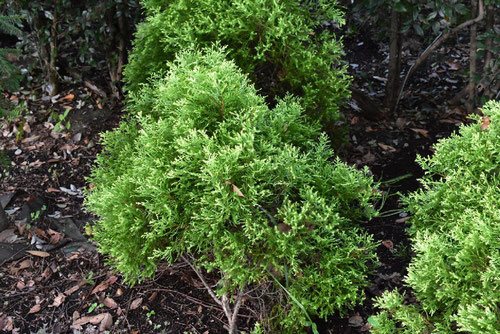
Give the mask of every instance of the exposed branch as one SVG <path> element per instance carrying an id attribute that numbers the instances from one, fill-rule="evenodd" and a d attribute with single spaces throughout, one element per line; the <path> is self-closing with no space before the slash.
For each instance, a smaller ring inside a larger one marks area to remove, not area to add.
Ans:
<path id="1" fill-rule="evenodd" d="M 218 298 L 213 290 L 210 286 L 206 281 L 204 277 L 200 272 L 185 256 L 181 256 L 181 258 L 185 263 L 189 265 L 194 272 L 195 272 L 207 290 L 208 292 L 215 302 L 221 306 L 223 306 L 223 305 L 222 301 Z"/>
<path id="2" fill-rule="evenodd" d="M 422 63 L 426 61 L 429 56 L 442 44 L 449 38 L 457 33 L 462 30 L 483 20 L 485 16 L 483 0 L 479 0 L 479 6 L 478 15 L 476 18 L 466 21 L 454 28 L 440 34 L 426 49 L 417 59 L 413 65 L 411 66 L 406 75 L 401 86 L 397 101 L 396 102 L 396 108 L 399 103 L 401 99 L 404 92 L 405 87 L 408 80 L 415 72 L 419 68 Z"/>
<path id="3" fill-rule="evenodd" d="M 190 266 L 190 267 L 196 274 L 199 278 L 206 289 L 214 301 L 221 306 L 226 317 L 228 321 L 227 329 L 229 334 L 237 334 L 238 331 L 237 326 L 237 319 L 239 311 L 243 301 L 243 294 L 240 290 L 238 293 L 235 301 L 234 306 L 231 310 L 231 304 L 227 294 L 224 294 L 221 299 L 217 297 L 214 291 L 206 281 L 202 274 L 193 264 L 187 257 L 181 255 L 181 259 Z"/>

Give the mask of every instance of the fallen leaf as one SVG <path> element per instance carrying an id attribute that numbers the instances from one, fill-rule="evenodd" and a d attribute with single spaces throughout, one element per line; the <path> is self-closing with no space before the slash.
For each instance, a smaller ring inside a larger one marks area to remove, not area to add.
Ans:
<path id="1" fill-rule="evenodd" d="M 113 284 L 117 281 L 117 277 L 115 276 L 111 276 L 102 282 L 93 289 L 91 293 L 92 294 L 98 293 L 106 290 L 109 286 Z"/>
<path id="2" fill-rule="evenodd" d="M 36 304 L 32 307 L 31 307 L 28 313 L 29 314 L 33 314 L 39 312 L 41 310 L 41 306 L 40 304 Z"/>
<path id="3" fill-rule="evenodd" d="M 392 241 L 390 240 L 385 240 L 381 242 L 383 246 L 385 246 L 387 249 L 392 250 L 394 246 Z"/>
<path id="4" fill-rule="evenodd" d="M 30 132 L 31 134 L 31 128 L 29 124 L 29 123 L 26 122 L 25 124 L 24 122 L 23 129 L 24 132 L 29 134 Z"/>
<path id="5" fill-rule="evenodd" d="M 4 315 L 0 315 L 0 331 L 4 331 L 9 332 L 13 331 L 14 326 L 12 317 Z"/>
<path id="6" fill-rule="evenodd" d="M 381 143 L 378 143 L 378 146 L 381 147 L 384 151 L 391 152 L 396 152 L 396 149 L 393 147 L 392 146 Z"/>
<path id="7" fill-rule="evenodd" d="M 47 252 L 41 251 L 25 251 L 28 253 L 34 256 L 45 258 L 45 257 L 49 257 L 51 255 Z"/>
<path id="8" fill-rule="evenodd" d="M 61 98 L 61 101 L 72 102 L 75 97 L 75 95 L 71 93 Z"/>
<path id="9" fill-rule="evenodd" d="M 52 274 L 53 273 L 50 267 L 46 267 L 44 271 L 42 272 L 41 277 L 44 279 L 48 279 Z"/>
<path id="10" fill-rule="evenodd" d="M 481 122 L 481 127 L 480 127 L 483 131 L 488 129 L 490 125 L 491 121 L 489 117 L 485 116 L 486 117 L 482 117 Z"/>
<path id="11" fill-rule="evenodd" d="M 49 243 L 53 245 L 58 244 L 63 237 L 64 236 L 60 233 L 51 229 L 48 229 L 47 233 L 49 234 L 50 238 Z"/>
<path id="12" fill-rule="evenodd" d="M 77 319 L 73 322 L 72 327 L 77 327 L 90 323 L 95 325 L 101 323 L 101 322 L 105 317 L 106 312 L 102 314 L 100 314 L 92 316 L 85 316 Z"/>
<path id="13" fill-rule="evenodd" d="M 244 195 L 238 187 L 231 182 L 229 181 L 224 182 L 228 185 L 231 185 L 232 191 L 239 197 L 243 197 L 241 198 L 245 197 Z"/>
<path id="14" fill-rule="evenodd" d="M 111 314 L 109 313 L 105 313 L 103 318 L 100 323 L 99 330 L 101 332 L 103 332 L 111 328 L 113 324 L 113 320 Z"/>
<path id="15" fill-rule="evenodd" d="M 103 299 L 102 303 L 107 307 L 111 309 L 114 309 L 118 307 L 118 304 L 114 301 L 115 300 L 109 297 L 107 297 Z"/>
<path id="16" fill-rule="evenodd" d="M 25 288 L 26 286 L 26 284 L 22 281 L 18 281 L 16 284 L 16 288 L 19 290 L 21 290 Z"/>
<path id="17" fill-rule="evenodd" d="M 154 291 L 148 299 L 149 304 L 150 303 L 154 302 L 154 301 L 157 297 L 158 293 L 157 291 Z"/>
<path id="18" fill-rule="evenodd" d="M 21 271 L 30 267 L 31 267 L 32 263 L 30 259 L 26 259 L 21 262 L 17 264 L 14 264 L 9 267 L 9 272 L 13 275 L 18 275 Z"/>
<path id="19" fill-rule="evenodd" d="M 349 326 L 354 327 L 359 327 L 363 326 L 364 322 L 363 318 L 359 315 L 354 315 L 348 319 Z"/>
<path id="20" fill-rule="evenodd" d="M 134 310 L 136 309 L 142 304 L 143 298 L 138 298 L 134 300 L 133 300 L 130 306 L 130 310 Z"/>
<path id="21" fill-rule="evenodd" d="M 85 280 L 83 280 L 79 282 L 79 283 L 72 287 L 64 291 L 64 295 L 69 296 L 80 289 L 86 283 Z"/>
<path id="22" fill-rule="evenodd" d="M 65 301 L 66 295 L 62 293 L 58 293 L 58 294 L 54 299 L 53 304 L 50 306 L 54 307 L 58 307 L 59 306 Z"/>
<path id="23" fill-rule="evenodd" d="M 420 135 L 427 138 L 429 137 L 429 131 L 425 130 L 426 129 L 415 128 L 411 128 L 411 130 Z"/>
<path id="24" fill-rule="evenodd" d="M 15 229 L 7 229 L 1 232 L 0 233 L 0 242 L 9 243 L 14 243 L 16 240 L 17 242 L 18 237 L 15 233 Z"/>

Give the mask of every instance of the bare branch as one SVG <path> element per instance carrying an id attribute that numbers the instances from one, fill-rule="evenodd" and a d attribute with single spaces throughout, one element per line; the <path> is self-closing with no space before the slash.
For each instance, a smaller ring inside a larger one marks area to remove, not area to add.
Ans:
<path id="1" fill-rule="evenodd" d="M 460 31 L 468 27 L 481 21 L 485 16 L 483 0 L 479 0 L 479 6 L 478 15 L 476 18 L 469 20 L 446 32 L 441 33 L 426 49 L 417 59 L 413 65 L 411 66 L 406 75 L 401 86 L 399 94 L 396 103 L 396 108 L 399 103 L 401 99 L 404 92 L 405 87 L 408 80 L 415 72 L 420 66 L 432 53 L 436 49 L 450 37 L 454 35 Z"/>
<path id="2" fill-rule="evenodd" d="M 208 292 L 215 302 L 221 306 L 223 306 L 223 305 L 222 301 L 218 298 L 213 290 L 210 286 L 206 281 L 204 277 L 201 273 L 185 256 L 181 256 L 182 260 L 191 267 L 191 268 L 197 275 L 200 279 L 203 285 L 204 285 Z"/>

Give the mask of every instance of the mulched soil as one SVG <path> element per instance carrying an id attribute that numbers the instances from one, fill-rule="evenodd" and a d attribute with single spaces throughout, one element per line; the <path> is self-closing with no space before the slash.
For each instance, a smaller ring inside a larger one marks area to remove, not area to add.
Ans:
<path id="1" fill-rule="evenodd" d="M 9 96 L 14 102 L 26 101 L 28 107 L 24 114 L 9 122 L 4 122 L 0 136 L 0 149 L 5 152 L 2 161 L 8 161 L 0 186 L 0 192 L 11 221 L 10 232 L 0 234 L 0 254 L 7 243 L 20 247 L 12 259 L 0 264 L 0 329 L 14 333 L 97 333 L 105 330 L 114 333 L 224 333 L 224 314 L 210 298 L 194 273 L 185 265 L 180 264 L 159 269 L 155 278 L 130 288 L 115 271 L 111 270 L 89 242 L 79 238 L 85 234 L 85 224 L 94 218 L 82 209 L 83 195 L 91 166 L 99 149 L 99 132 L 116 127 L 120 119 L 120 106 L 109 107 L 95 92 L 86 88 L 68 88 L 64 94 L 51 99 L 34 98 L 31 91 Z M 448 100 L 461 88 L 463 81 L 459 69 L 467 65 L 466 48 L 459 45 L 456 49 L 444 46 L 433 59 L 412 81 L 398 114 L 379 122 L 368 121 L 360 116 L 354 108 L 345 109 L 345 122 L 349 127 L 349 141 L 340 148 L 340 156 L 353 165 L 368 166 L 388 197 L 382 210 L 387 217 L 374 219 L 363 224 L 380 244 L 378 251 L 381 265 L 371 277 L 372 285 L 366 290 L 367 302 L 346 315 L 337 315 L 326 321 L 319 321 L 320 333 L 369 333 L 367 317 L 375 311 L 370 299 L 388 289 L 401 288 L 407 265 L 411 258 L 411 247 L 405 233 L 407 217 L 396 195 L 415 190 L 422 172 L 415 162 L 415 156 L 432 154 L 432 144 L 448 135 L 468 118 L 463 107 L 447 107 L 444 102 Z M 349 62 L 358 87 L 375 99 L 382 100 L 387 50 L 370 41 L 358 38 L 347 41 Z M 71 131 L 56 132 L 50 116 L 53 112 L 61 113 L 70 108 Z M 251 312 L 243 308 L 238 328 L 248 331 L 252 325 Z M 62 220 L 70 226 L 76 226 L 77 232 L 61 229 Z M 413 52 L 407 47 L 407 60 Z"/>

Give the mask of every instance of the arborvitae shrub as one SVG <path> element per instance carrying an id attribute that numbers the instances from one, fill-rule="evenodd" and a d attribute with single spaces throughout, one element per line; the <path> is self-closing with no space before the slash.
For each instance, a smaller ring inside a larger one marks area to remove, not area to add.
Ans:
<path id="1" fill-rule="evenodd" d="M 342 50 L 341 42 L 331 30 L 321 28 L 321 24 L 331 21 L 343 25 L 342 15 L 335 1 L 326 0 L 312 1 L 258 0 L 169 0 L 142 0 L 146 15 L 146 20 L 138 26 L 133 50 L 130 55 L 130 61 L 125 70 L 126 86 L 129 92 L 137 92 L 142 83 L 146 83 L 152 74 L 163 72 L 168 69 L 169 61 L 174 59 L 176 53 L 188 47 L 209 47 L 215 42 L 227 47 L 228 55 L 249 76 L 261 93 L 272 101 L 289 93 L 303 97 L 302 103 L 311 116 L 321 116 L 322 120 L 330 122 L 338 118 L 339 105 L 348 95 L 349 81 L 345 67 L 341 62 Z"/>
<path id="2" fill-rule="evenodd" d="M 483 109 L 484 116 L 475 125 L 462 126 L 459 133 L 439 142 L 435 147 L 435 155 L 429 158 L 420 158 L 419 163 L 427 171 L 422 181 L 423 189 L 410 195 L 406 200 L 409 210 L 412 214 L 410 233 L 416 255 L 410 265 L 406 282 L 412 289 L 421 306 L 403 306 L 403 297 L 396 292 L 388 293 L 378 300 L 379 306 L 386 311 L 370 320 L 375 324 L 374 334 L 412 333 L 500 333 L 500 102 L 489 102 Z"/>
<path id="3" fill-rule="evenodd" d="M 292 98 L 286 98 L 271 110 L 234 63 L 226 60 L 223 53 L 211 49 L 203 52 L 185 52 L 170 65 L 168 74 L 143 90 L 142 98 L 131 101 L 130 107 L 138 116 L 103 136 L 103 151 L 99 156 L 90 180 L 94 186 L 86 200 L 88 208 L 100 217 L 94 229 L 99 248 L 129 281 L 133 282 L 152 275 L 159 261 L 174 262 L 183 254 L 194 258 L 196 267 L 220 274 L 218 293 L 234 293 L 252 286 L 271 284 L 276 291 L 283 291 L 280 283 L 300 304 L 290 299 L 285 304 L 275 300 L 276 330 L 297 333 L 307 320 L 306 314 L 324 317 L 335 311 L 344 311 L 363 299 L 362 288 L 367 285 L 366 275 L 376 258 L 372 238 L 356 225 L 376 213 L 370 203 L 376 195 L 372 179 L 363 171 L 358 171 L 333 158 L 327 141 L 316 125 L 304 122 L 301 106 Z"/>

